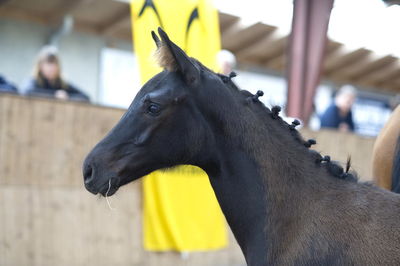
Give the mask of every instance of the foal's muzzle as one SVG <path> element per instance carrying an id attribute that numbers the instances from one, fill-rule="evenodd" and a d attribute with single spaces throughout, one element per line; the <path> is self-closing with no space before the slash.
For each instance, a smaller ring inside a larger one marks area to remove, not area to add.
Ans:
<path id="1" fill-rule="evenodd" d="M 83 166 L 83 175 L 85 188 L 90 192 L 94 194 L 96 194 L 99 192 L 93 187 L 94 183 L 93 181 L 94 179 L 94 173 L 93 168 L 88 162 L 87 164 L 86 159 Z"/>

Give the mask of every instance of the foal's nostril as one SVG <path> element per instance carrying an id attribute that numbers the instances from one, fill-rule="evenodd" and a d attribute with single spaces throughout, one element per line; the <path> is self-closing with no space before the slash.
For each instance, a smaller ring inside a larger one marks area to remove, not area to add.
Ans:
<path id="1" fill-rule="evenodd" d="M 93 168 L 88 164 L 86 165 L 85 165 L 83 174 L 84 176 L 84 180 L 85 184 L 87 184 L 91 182 L 92 178 Z"/>

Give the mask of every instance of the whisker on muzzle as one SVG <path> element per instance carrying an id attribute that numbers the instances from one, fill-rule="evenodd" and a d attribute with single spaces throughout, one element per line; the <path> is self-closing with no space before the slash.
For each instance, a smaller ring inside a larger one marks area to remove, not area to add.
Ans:
<path id="1" fill-rule="evenodd" d="M 114 208 L 112 208 L 108 197 L 108 194 L 111 188 L 111 179 L 109 179 L 109 184 L 108 189 L 105 196 L 108 206 L 110 210 L 114 210 Z"/>

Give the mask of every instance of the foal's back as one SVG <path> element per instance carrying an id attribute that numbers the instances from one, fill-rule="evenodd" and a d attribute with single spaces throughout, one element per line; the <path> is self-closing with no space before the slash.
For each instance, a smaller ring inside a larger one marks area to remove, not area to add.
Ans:
<path id="1" fill-rule="evenodd" d="M 330 190 L 323 201 L 326 203 L 320 205 L 321 216 L 311 219 L 315 229 L 319 231 L 319 235 L 326 240 L 325 249 L 327 249 L 326 264 L 345 265 L 400 265 L 400 195 L 381 189 L 377 187 L 365 184 L 351 183 L 353 184 L 346 184 L 339 190 Z M 324 248 L 324 243 L 320 245 Z"/>

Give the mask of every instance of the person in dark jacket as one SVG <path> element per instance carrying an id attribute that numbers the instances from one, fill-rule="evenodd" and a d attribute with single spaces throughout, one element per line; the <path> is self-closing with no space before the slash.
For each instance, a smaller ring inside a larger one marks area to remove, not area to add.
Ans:
<path id="1" fill-rule="evenodd" d="M 89 97 L 78 89 L 72 85 L 63 80 L 61 76 L 61 64 L 55 47 L 50 46 L 46 46 L 40 51 L 34 70 L 34 77 L 28 84 L 26 89 L 26 94 L 30 96 L 48 97 L 53 98 L 66 100 L 89 101 Z"/>
<path id="2" fill-rule="evenodd" d="M 4 77 L 0 75 L 0 92 L 14 93 L 17 94 L 18 92 L 17 88 L 11 83 L 7 81 Z"/>
<path id="3" fill-rule="evenodd" d="M 334 101 L 321 116 L 321 128 L 333 128 L 343 132 L 354 131 L 354 124 L 351 109 L 356 97 L 356 91 L 353 87 L 349 85 L 345 85 L 338 91 L 335 97 Z"/>

